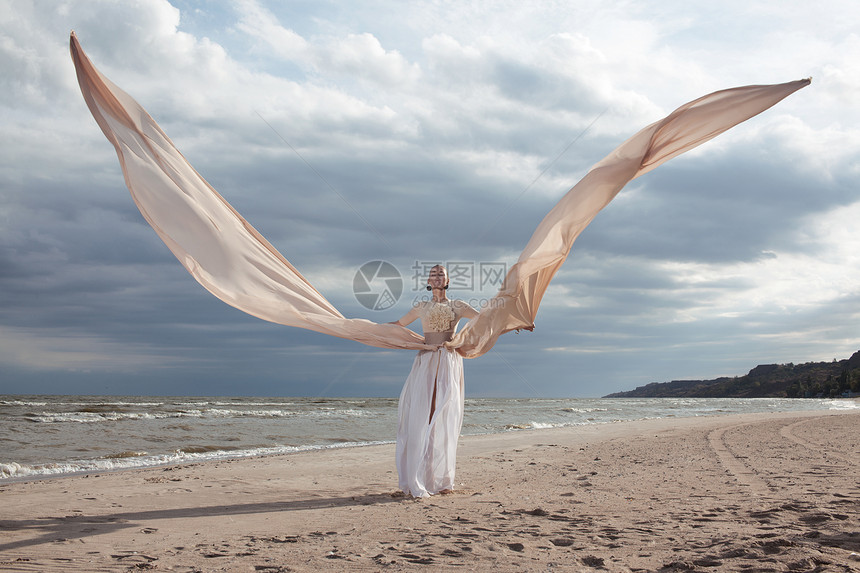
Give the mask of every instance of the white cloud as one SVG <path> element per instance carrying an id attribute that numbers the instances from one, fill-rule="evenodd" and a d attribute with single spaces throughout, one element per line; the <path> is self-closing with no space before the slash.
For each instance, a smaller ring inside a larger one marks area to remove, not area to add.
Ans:
<path id="1" fill-rule="evenodd" d="M 766 252 L 758 260 L 727 264 L 695 262 L 661 261 L 656 264 L 672 283 L 663 296 L 667 298 L 676 297 L 679 304 L 670 314 L 663 309 L 663 321 L 691 322 L 718 317 L 742 318 L 749 316 L 788 314 L 803 312 L 860 296 L 860 238 L 854 223 L 860 216 L 860 202 L 808 219 L 798 232 L 806 237 L 814 252 Z"/>
<path id="2" fill-rule="evenodd" d="M 386 50 L 375 36 L 369 33 L 350 33 L 342 37 L 319 36 L 308 40 L 292 30 L 284 27 L 273 13 L 253 0 L 245 0 L 236 5 L 241 14 L 238 29 L 252 37 L 259 46 L 257 51 L 266 51 L 268 55 L 292 62 L 307 70 L 313 70 L 317 76 L 342 76 L 357 82 L 374 84 L 377 88 L 412 83 L 421 75 L 417 64 L 411 64 L 396 50 Z"/>
<path id="3" fill-rule="evenodd" d="M 241 0 L 236 3 L 236 8 L 239 13 L 239 20 L 236 26 L 239 30 L 253 37 L 259 44 L 256 49 L 260 52 L 264 52 L 285 60 L 300 62 L 308 53 L 308 43 L 297 33 L 280 25 L 275 16 L 257 2 L 253 0 Z"/>
<path id="4" fill-rule="evenodd" d="M 420 70 L 416 64 L 411 64 L 397 51 L 386 51 L 373 35 L 365 33 L 363 34 L 351 34 L 319 49 L 317 56 L 317 67 L 347 75 L 361 81 L 372 82 L 382 88 L 412 82 L 420 76 Z"/>
<path id="5" fill-rule="evenodd" d="M 786 81 L 813 74 L 813 84 L 762 115 L 628 188 L 587 232 L 544 300 L 543 328 L 582 342 L 592 357 L 605 357 L 624 348 L 654 355 L 683 342 L 702 344 L 731 328 L 738 343 L 763 356 L 777 348 L 773 333 L 813 333 L 817 344 L 841 348 L 855 340 L 846 330 L 819 330 L 835 314 L 854 317 L 858 261 L 856 184 L 860 151 L 856 22 L 860 11 L 855 2 L 826 2 L 826 6 L 732 1 L 713 6 L 682 1 L 611 4 L 600 2 L 435 2 L 285 5 L 261 0 L 242 0 L 217 13 L 209 3 L 183 3 L 198 17 L 192 34 L 187 13 L 165 1 L 0 2 L 0 223 L 0 262 L 14 262 L 0 277 L 0 296 L 24 306 L 0 309 L 0 319 L 34 349 L 16 362 L 7 352 L 0 359 L 18 365 L 36 364 L 38 350 L 59 366 L 91 361 L 108 369 L 166 354 L 157 339 L 121 350 L 98 320 L 72 331 L 52 318 L 58 307 L 26 292 L 28 276 L 53 284 L 88 274 L 122 292 L 123 273 L 89 265 L 86 257 L 121 257 L 130 252 L 173 265 L 131 209 L 113 153 L 82 104 L 68 55 L 68 32 L 73 28 L 96 65 L 151 112 L 200 171 L 254 223 L 306 263 L 332 298 L 349 300 L 349 265 L 414 250 L 416 259 L 432 251 L 508 253 L 511 259 L 546 210 L 587 168 L 633 132 L 690 99 L 716 89 L 751 83 Z M 392 254 L 282 141 L 281 134 L 393 243 Z M 163 300 L 194 284 L 178 280 L 145 300 L 154 316 L 177 312 Z M 522 190 L 598 116 L 595 123 L 522 198 Z M 727 357 L 741 348 L 728 341 L 716 344 Z M 572 315 L 582 320 L 578 334 L 565 325 Z M 730 240 L 732 247 L 715 254 L 713 242 Z M 520 337 L 516 343 L 529 350 L 532 338 Z M 744 177 L 728 177 L 727 172 L 743 168 Z M 40 324 L 22 327 L 23 315 Z M 477 246 L 471 238 L 489 228 Z"/>

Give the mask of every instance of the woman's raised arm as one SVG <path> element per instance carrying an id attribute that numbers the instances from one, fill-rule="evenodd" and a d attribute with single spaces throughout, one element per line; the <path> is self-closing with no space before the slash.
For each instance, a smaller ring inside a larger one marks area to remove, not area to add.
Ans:
<path id="1" fill-rule="evenodd" d="M 390 323 L 391 324 L 397 324 L 401 326 L 407 326 L 419 318 L 419 306 L 414 305 L 411 310 L 398 320 Z"/>

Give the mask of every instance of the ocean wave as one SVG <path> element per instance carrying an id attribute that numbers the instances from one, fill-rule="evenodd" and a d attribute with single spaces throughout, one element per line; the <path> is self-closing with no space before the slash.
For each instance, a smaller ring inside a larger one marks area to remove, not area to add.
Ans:
<path id="1" fill-rule="evenodd" d="M 140 402 L 118 401 L 89 401 L 57 402 L 17 400 L 0 400 L 0 406 L 19 406 L 42 407 L 49 405 L 56 407 L 100 408 L 109 407 L 156 407 L 163 406 L 165 402 Z"/>
<path id="2" fill-rule="evenodd" d="M 848 399 L 838 399 L 830 401 L 827 404 L 830 410 L 847 410 L 856 409 L 860 408 L 860 400 L 855 400 L 850 398 Z"/>
<path id="3" fill-rule="evenodd" d="M 235 400 L 203 400 L 199 401 L 181 401 L 173 402 L 172 405 L 176 407 L 206 408 L 215 407 L 228 407 L 232 406 L 253 407 L 286 407 L 297 406 L 299 402 L 291 401 L 257 401 Z"/>
<path id="4" fill-rule="evenodd" d="M 201 454 L 234 451 L 238 450 L 240 448 L 233 448 L 224 446 L 208 445 L 191 445 L 187 446 L 182 446 L 176 449 L 175 453 L 180 454 Z"/>
<path id="5" fill-rule="evenodd" d="M 274 407 L 295 406 L 296 402 L 285 402 L 281 401 L 277 402 L 253 402 L 241 401 L 240 404 L 243 406 L 266 407 Z M 211 403 L 212 406 L 220 407 L 227 406 L 235 406 L 240 403 L 237 401 L 230 402 L 228 401 L 216 401 Z"/>
<path id="6" fill-rule="evenodd" d="M 276 418 L 296 416 L 298 412 L 294 410 L 244 410 L 215 408 L 203 410 L 203 416 L 224 418 L 247 417 Z"/>
<path id="7" fill-rule="evenodd" d="M 21 465 L 13 462 L 8 464 L 0 463 L 0 479 L 12 477 L 20 474 L 22 469 Z"/>
<path id="8" fill-rule="evenodd" d="M 554 423 L 531 422 L 531 427 L 535 429 L 544 429 L 560 427 L 566 426 L 568 424 Z"/>
<path id="9" fill-rule="evenodd" d="M 149 420 L 187 417 L 202 417 L 202 412 L 187 411 L 183 412 L 161 412 L 157 413 L 135 412 L 99 412 L 77 411 L 75 412 L 53 412 L 29 413 L 22 416 L 28 421 L 40 423 L 88 423 L 113 422 L 127 420 Z"/>
<path id="10" fill-rule="evenodd" d="M 313 416 L 321 416 L 328 417 L 335 416 L 358 417 L 364 417 L 374 414 L 363 411 L 352 409 L 324 409 L 320 410 L 312 410 L 304 412 Z"/>
<path id="11" fill-rule="evenodd" d="M 212 408 L 203 411 L 205 415 L 209 415 L 215 417 L 259 417 L 263 418 L 282 417 L 336 417 L 340 416 L 347 417 L 361 417 L 370 415 L 366 412 L 352 409 L 326 408 L 303 410 L 251 410 L 216 408 Z"/>
<path id="12" fill-rule="evenodd" d="M 159 407 L 165 404 L 162 402 L 139 402 L 117 401 L 100 401 L 96 402 L 80 402 L 60 403 L 57 405 L 64 405 L 88 407 L 92 407 L 96 408 L 101 407 Z"/>
<path id="13" fill-rule="evenodd" d="M 537 429 L 545 429 L 561 427 L 569 425 L 564 423 L 549 423 L 530 421 L 532 422 L 517 424 L 504 424 L 504 430 L 514 430 Z"/>
<path id="14" fill-rule="evenodd" d="M 564 412 L 575 413 L 583 413 L 602 412 L 606 412 L 610 410 L 608 408 L 588 407 L 581 408 L 571 407 L 570 407 L 560 409 Z"/>
<path id="15" fill-rule="evenodd" d="M 148 452 L 142 451 L 124 451 L 119 453 L 108 454 L 102 457 L 102 459 L 116 460 L 117 459 L 125 459 L 143 457 L 149 455 Z"/>
<path id="16" fill-rule="evenodd" d="M 27 413 L 22 416 L 27 420 L 38 423 L 91 423 L 180 418 L 282 418 L 294 417 L 329 418 L 345 417 L 349 418 L 373 416 L 373 413 L 355 409 L 326 408 L 306 410 L 284 409 L 247 409 L 213 408 L 146 412 L 136 411 L 100 411 L 93 408 L 87 408 L 70 412 L 49 412 Z"/>
<path id="17" fill-rule="evenodd" d="M 390 441 L 366 441 L 364 442 L 346 442 L 322 445 L 284 446 L 270 446 L 232 450 L 224 447 L 188 446 L 168 454 L 149 455 L 144 452 L 123 452 L 107 455 L 96 459 L 78 460 L 55 463 L 27 465 L 14 462 L 0 464 L 0 481 L 31 478 L 40 476 L 53 477 L 86 473 L 167 466 L 186 463 L 268 456 L 295 453 L 305 451 L 390 444 Z"/>

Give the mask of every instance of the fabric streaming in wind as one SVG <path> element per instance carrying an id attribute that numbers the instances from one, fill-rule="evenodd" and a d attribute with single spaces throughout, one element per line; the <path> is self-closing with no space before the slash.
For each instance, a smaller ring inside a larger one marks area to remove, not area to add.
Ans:
<path id="1" fill-rule="evenodd" d="M 94 68 L 73 31 L 70 38 L 70 48 L 81 90 L 93 117 L 116 150 L 127 186 L 139 211 L 190 274 L 209 292 L 233 307 L 267 321 L 311 330 L 381 348 L 431 349 L 420 335 L 396 324 L 380 324 L 367 320 L 344 317 L 310 282 L 199 175 L 143 107 Z M 780 84 L 746 86 L 714 92 L 683 105 L 664 118 L 642 129 L 600 161 L 558 202 L 537 227 L 516 263 L 510 267 L 499 293 L 445 345 L 467 358 L 479 357 L 489 351 L 501 335 L 512 330 L 533 329 L 540 302 L 579 234 L 628 182 L 771 107 L 811 82 L 807 79 Z"/>

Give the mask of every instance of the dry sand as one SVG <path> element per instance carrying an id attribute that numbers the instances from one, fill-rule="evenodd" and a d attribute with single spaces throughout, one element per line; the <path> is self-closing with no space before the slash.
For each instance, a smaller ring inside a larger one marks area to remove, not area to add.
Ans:
<path id="1" fill-rule="evenodd" d="M 0 485 L 0 571 L 114 571 L 151 569 L 169 571 L 595 571 L 860 571 L 860 486 L 858 482 L 860 413 L 848 411 L 759 414 L 645 421 L 462 438 L 458 464 L 458 492 L 421 500 L 392 497 L 396 484 L 392 445 L 345 449 Z"/>

